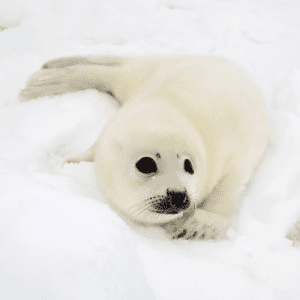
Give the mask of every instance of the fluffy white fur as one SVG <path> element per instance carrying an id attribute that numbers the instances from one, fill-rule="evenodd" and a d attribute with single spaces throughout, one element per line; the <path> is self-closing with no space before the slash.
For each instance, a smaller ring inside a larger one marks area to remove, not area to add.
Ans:
<path id="1" fill-rule="evenodd" d="M 100 185 L 111 204 L 112 208 L 119 212 L 123 217 L 144 224 L 153 224 L 161 226 L 173 237 L 184 238 L 214 239 L 223 237 L 238 215 L 240 200 L 239 194 L 243 186 L 249 179 L 265 149 L 268 137 L 268 116 L 261 93 L 241 68 L 221 57 L 161 57 L 151 56 L 143 57 L 80 56 L 56 59 L 45 64 L 41 70 L 30 77 L 25 88 L 21 93 L 23 100 L 91 88 L 112 94 L 122 105 L 121 109 L 107 124 L 95 144 L 85 153 L 67 158 L 67 162 L 94 161 Z M 186 194 L 184 201 L 189 201 L 189 205 L 177 211 L 165 210 L 161 202 L 170 203 L 176 202 L 184 190 Z M 141 172 L 136 165 L 144 157 L 156 165 L 157 171 L 147 174 Z"/>

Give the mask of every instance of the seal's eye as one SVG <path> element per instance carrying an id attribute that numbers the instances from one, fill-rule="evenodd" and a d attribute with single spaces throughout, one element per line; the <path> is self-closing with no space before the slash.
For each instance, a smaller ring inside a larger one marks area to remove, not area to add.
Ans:
<path id="1" fill-rule="evenodd" d="M 191 162 L 189 159 L 185 159 L 184 162 L 184 170 L 190 174 L 192 174 L 190 175 L 194 174 L 194 170 Z"/>
<path id="2" fill-rule="evenodd" d="M 138 171 L 145 174 L 156 173 L 157 171 L 157 166 L 155 162 L 152 158 L 148 157 L 143 157 L 135 165 Z"/>

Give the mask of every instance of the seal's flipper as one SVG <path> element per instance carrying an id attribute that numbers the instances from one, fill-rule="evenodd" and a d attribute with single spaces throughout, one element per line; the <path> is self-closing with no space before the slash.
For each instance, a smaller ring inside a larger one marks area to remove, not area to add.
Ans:
<path id="1" fill-rule="evenodd" d="M 94 161 L 94 156 L 96 145 L 96 143 L 92 146 L 86 151 L 82 153 L 77 154 L 69 156 L 64 159 L 63 164 L 68 163 L 78 163 L 82 161 L 90 162 Z"/>
<path id="2" fill-rule="evenodd" d="M 61 68 L 69 66 L 78 65 L 84 65 L 93 64 L 107 66 L 120 66 L 124 62 L 126 58 L 118 56 L 106 55 L 91 55 L 87 56 L 76 56 L 64 57 L 51 60 L 45 63 L 42 67 L 42 69 Z"/>
<path id="3" fill-rule="evenodd" d="M 20 93 L 20 98 L 23 100 L 27 100 L 45 96 L 50 96 L 57 95 L 69 92 L 74 92 L 89 89 L 97 89 L 98 91 L 115 95 L 114 90 L 116 83 L 122 76 L 119 68 L 101 65 L 91 64 L 84 65 L 75 65 L 58 68 L 44 68 L 30 76 L 24 89 Z"/>

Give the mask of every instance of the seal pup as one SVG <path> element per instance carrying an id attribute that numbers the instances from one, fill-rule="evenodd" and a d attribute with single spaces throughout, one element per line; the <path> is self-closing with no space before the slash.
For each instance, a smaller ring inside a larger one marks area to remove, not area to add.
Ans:
<path id="1" fill-rule="evenodd" d="M 94 161 L 100 187 L 108 199 L 112 208 L 131 221 L 144 224 L 161 226 L 172 238 L 193 239 L 215 239 L 226 236 L 227 229 L 235 223 L 240 205 L 240 191 L 247 182 L 265 150 L 268 138 L 268 114 L 260 91 L 242 69 L 224 58 L 211 56 L 194 57 L 158 56 L 131 57 L 99 56 L 93 55 L 84 57 L 79 56 L 54 59 L 44 64 L 41 70 L 34 74 L 28 79 L 26 87 L 20 93 L 21 98 L 28 99 L 54 95 L 86 89 L 94 89 L 111 94 L 119 101 L 122 107 L 106 125 L 94 145 L 84 153 L 68 157 L 65 162 Z"/>

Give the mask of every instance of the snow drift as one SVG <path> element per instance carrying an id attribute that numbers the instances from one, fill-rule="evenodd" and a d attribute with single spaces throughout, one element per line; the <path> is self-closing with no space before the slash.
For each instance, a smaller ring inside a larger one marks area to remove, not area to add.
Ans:
<path id="1" fill-rule="evenodd" d="M 109 2 L 100 0 L 72 1 L 39 0 L 11 1 L 0 0 L 0 189 L 0 298 L 9 300 L 26 299 L 215 299 L 254 299 L 287 300 L 300 298 L 300 258 L 299 245 L 285 237 L 300 216 L 300 4 L 296 1 L 223 1 L 169 0 L 128 1 L 114 0 Z M 87 149 L 95 140 L 104 124 L 119 109 L 110 97 L 92 90 L 20 103 L 18 93 L 25 84 L 27 76 L 37 70 L 46 60 L 64 55 L 111 54 L 144 54 L 153 52 L 170 54 L 220 55 L 230 59 L 246 68 L 262 90 L 269 108 L 272 124 L 270 143 L 262 164 L 254 175 L 250 185 L 243 193 L 243 208 L 241 214 L 239 231 L 230 233 L 230 240 L 220 242 L 171 242 L 156 238 L 150 232 L 140 233 L 132 230 L 102 201 L 95 181 L 92 162 L 61 166 L 62 157 Z"/>

